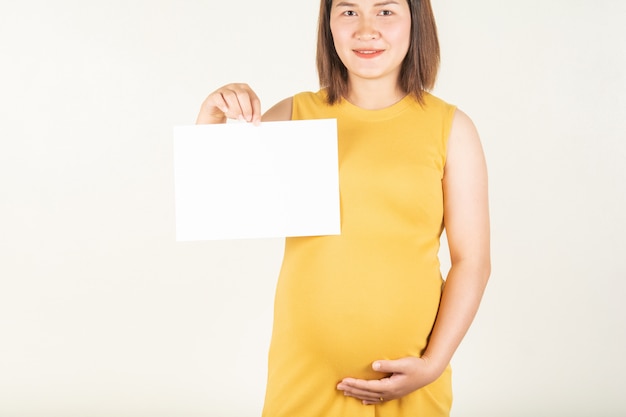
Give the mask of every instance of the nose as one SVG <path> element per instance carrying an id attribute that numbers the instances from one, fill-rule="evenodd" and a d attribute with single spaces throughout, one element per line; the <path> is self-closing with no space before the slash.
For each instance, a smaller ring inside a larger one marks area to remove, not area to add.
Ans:
<path id="1" fill-rule="evenodd" d="M 370 19 L 364 17 L 361 21 L 357 29 L 356 36 L 359 41 L 375 40 L 379 38 L 380 35 L 373 24 Z"/>
<path id="2" fill-rule="evenodd" d="M 357 37 L 359 41 L 364 40 L 362 41 L 370 40 L 374 40 L 378 38 L 378 36 L 375 32 L 372 32 L 368 33 L 359 33 L 357 36 Z"/>

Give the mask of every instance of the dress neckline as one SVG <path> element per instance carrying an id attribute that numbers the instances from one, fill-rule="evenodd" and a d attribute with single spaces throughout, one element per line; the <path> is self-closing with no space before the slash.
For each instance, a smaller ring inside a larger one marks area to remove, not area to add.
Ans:
<path id="1" fill-rule="evenodd" d="M 390 106 L 374 110 L 361 108 L 345 99 L 342 99 L 339 104 L 343 108 L 346 113 L 358 119 L 362 119 L 368 121 L 378 121 L 388 119 L 397 115 L 406 109 L 410 104 L 415 102 L 415 100 L 409 93 L 400 100 Z"/>

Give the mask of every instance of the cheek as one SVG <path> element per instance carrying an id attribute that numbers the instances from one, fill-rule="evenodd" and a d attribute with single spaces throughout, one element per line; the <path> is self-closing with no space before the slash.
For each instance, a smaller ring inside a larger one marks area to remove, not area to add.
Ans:
<path id="1" fill-rule="evenodd" d="M 335 43 L 336 44 L 341 41 L 345 39 L 345 34 L 346 30 L 340 26 L 333 24 L 331 20 L 330 29 L 330 31 L 332 36 Z"/>
<path id="2" fill-rule="evenodd" d="M 339 27 L 335 27 L 331 26 L 331 33 L 333 40 L 334 47 L 339 56 L 343 59 L 344 51 L 350 48 L 350 34 L 346 30 Z"/>
<path id="3" fill-rule="evenodd" d="M 396 26 L 390 30 L 389 35 L 397 45 L 399 45 L 404 49 L 408 49 L 410 43 L 411 33 L 411 29 L 410 25 L 406 26 L 404 25 L 402 26 Z"/>

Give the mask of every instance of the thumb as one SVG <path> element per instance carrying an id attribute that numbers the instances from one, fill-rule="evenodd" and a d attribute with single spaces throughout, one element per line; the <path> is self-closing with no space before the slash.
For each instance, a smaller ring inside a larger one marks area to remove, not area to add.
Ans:
<path id="1" fill-rule="evenodd" d="M 395 360 L 379 360 L 375 361 L 372 365 L 372 370 L 383 373 L 405 373 L 407 367 L 406 358 Z"/>

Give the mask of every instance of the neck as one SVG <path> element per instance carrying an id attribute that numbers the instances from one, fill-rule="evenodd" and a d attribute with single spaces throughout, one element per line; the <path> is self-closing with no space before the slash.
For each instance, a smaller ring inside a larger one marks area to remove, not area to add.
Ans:
<path id="1" fill-rule="evenodd" d="M 400 101 L 406 94 L 399 86 L 395 79 L 391 82 L 381 82 L 381 80 L 353 79 L 349 79 L 349 89 L 346 99 L 351 103 L 361 108 L 369 110 L 376 110 L 388 107 Z"/>

